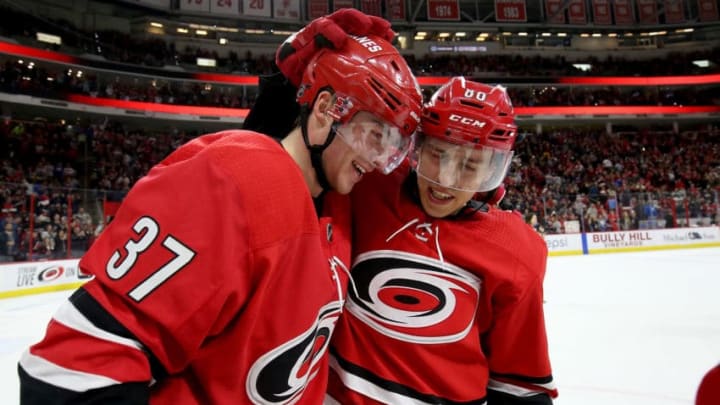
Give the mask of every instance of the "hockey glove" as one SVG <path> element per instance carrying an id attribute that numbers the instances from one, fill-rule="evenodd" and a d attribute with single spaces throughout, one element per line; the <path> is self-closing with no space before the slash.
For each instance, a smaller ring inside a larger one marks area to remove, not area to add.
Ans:
<path id="1" fill-rule="evenodd" d="M 349 8 L 342 8 L 327 16 L 318 18 L 312 21 L 301 30 L 290 36 L 278 49 L 276 53 L 276 64 L 285 77 L 295 86 L 299 86 L 304 72 L 309 62 L 316 53 L 323 48 L 340 49 L 344 46 L 348 34 L 360 36 L 373 34 L 392 42 L 395 35 L 389 22 L 379 17 L 367 15 L 355 9 Z"/>

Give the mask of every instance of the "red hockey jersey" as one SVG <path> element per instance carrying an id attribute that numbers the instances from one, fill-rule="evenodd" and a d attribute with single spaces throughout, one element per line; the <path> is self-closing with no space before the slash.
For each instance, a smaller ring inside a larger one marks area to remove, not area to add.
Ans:
<path id="1" fill-rule="evenodd" d="M 551 397 L 556 396 L 549 359 L 543 312 L 543 284 L 547 255 L 546 243 L 516 213 L 495 209 L 452 219 L 436 219 L 427 216 L 401 183 L 408 176 L 406 167 L 386 176 L 370 175 L 353 190 L 352 200 L 354 232 L 352 277 L 345 312 L 338 323 L 331 345 L 331 367 L 328 403 L 353 404 L 484 404 L 490 389 L 505 398 L 533 397 L 543 392 Z"/>
<path id="2" fill-rule="evenodd" d="M 349 197 L 328 193 L 325 198 L 326 216 L 318 220 L 315 207 L 298 166 L 275 140 L 249 131 L 228 131 L 201 137 L 176 150 L 133 187 L 111 223 L 80 262 L 80 267 L 96 277 L 75 293 L 50 321 L 45 338 L 26 352 L 19 363 L 23 404 L 87 403 L 218 404 L 320 404 L 327 388 L 328 341 L 342 308 L 348 272 L 341 269 L 349 260 Z"/>

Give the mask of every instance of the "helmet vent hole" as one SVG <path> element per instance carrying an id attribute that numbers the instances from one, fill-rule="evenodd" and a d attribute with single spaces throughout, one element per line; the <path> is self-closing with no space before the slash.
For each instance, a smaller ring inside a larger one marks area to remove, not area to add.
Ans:
<path id="1" fill-rule="evenodd" d="M 384 86 L 378 81 L 374 78 L 369 78 L 368 83 L 373 90 L 384 100 L 388 107 L 394 111 L 398 111 L 398 106 L 402 103 L 396 96 L 389 92 L 385 90 Z"/>
<path id="2" fill-rule="evenodd" d="M 467 100 L 460 100 L 460 104 L 473 108 L 482 109 L 484 109 L 485 106 L 482 104 L 474 102 Z"/>

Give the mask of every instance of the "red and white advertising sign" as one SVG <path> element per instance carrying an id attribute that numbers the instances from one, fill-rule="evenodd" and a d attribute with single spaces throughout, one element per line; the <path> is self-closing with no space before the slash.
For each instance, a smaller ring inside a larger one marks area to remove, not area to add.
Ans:
<path id="1" fill-rule="evenodd" d="M 427 0 L 427 4 L 428 20 L 460 20 L 459 4 L 459 0 Z"/>
<path id="2" fill-rule="evenodd" d="M 210 12 L 210 0 L 179 0 L 179 7 L 181 11 L 204 12 Z"/>
<path id="3" fill-rule="evenodd" d="M 327 0 L 308 0 L 307 4 L 308 10 L 308 19 L 312 20 L 313 19 L 321 17 L 329 14 L 328 5 Z"/>
<path id="4" fill-rule="evenodd" d="M 670 24 L 675 23 L 682 23 L 686 22 L 684 10 L 684 0 L 664 0 L 664 6 L 665 22 Z"/>
<path id="5" fill-rule="evenodd" d="M 568 18 L 570 24 L 587 24 L 587 17 L 586 4 L 585 0 L 570 0 L 567 10 Z"/>
<path id="6" fill-rule="evenodd" d="M 634 23 L 634 18 L 633 5 L 631 0 L 614 0 L 613 4 L 613 8 L 615 23 L 617 25 L 629 25 Z"/>
<path id="7" fill-rule="evenodd" d="M 273 0 L 273 10 L 274 18 L 292 20 L 300 20 L 300 4 L 299 0 Z"/>
<path id="8" fill-rule="evenodd" d="M 386 0 L 387 12 L 388 16 L 387 16 L 389 20 L 406 20 L 405 0 Z"/>
<path id="9" fill-rule="evenodd" d="M 658 15 L 657 4 L 656 0 L 636 0 L 638 9 L 638 22 L 642 24 L 658 24 Z"/>
<path id="10" fill-rule="evenodd" d="M 382 9 L 381 0 L 360 0 L 360 10 L 369 15 L 378 16 L 382 16 Z"/>
<path id="11" fill-rule="evenodd" d="M 545 0 L 546 22 L 551 23 L 562 24 L 566 23 L 565 11 L 561 9 L 563 4 L 563 0 Z"/>
<path id="12" fill-rule="evenodd" d="M 718 20 L 718 11 L 717 0 L 698 0 L 698 16 L 700 21 L 714 21 Z"/>
<path id="13" fill-rule="evenodd" d="M 239 13 L 239 4 L 240 0 L 211 0 L 210 5 L 210 10 L 211 14 L 224 15 L 228 15 L 237 16 Z"/>
<path id="14" fill-rule="evenodd" d="M 353 0 L 333 0 L 332 5 L 333 3 L 332 10 L 336 11 L 343 8 L 353 8 Z"/>
<path id="15" fill-rule="evenodd" d="M 242 0 L 243 4 L 243 15 L 249 16 L 262 17 L 271 17 L 271 0 Z M 216 0 L 221 1 L 223 0 Z"/>
<path id="16" fill-rule="evenodd" d="M 593 22 L 599 25 L 612 25 L 612 20 L 610 0 L 592 0 Z"/>
<path id="17" fill-rule="evenodd" d="M 495 18 L 497 22 L 523 22 L 527 21 L 526 3 L 525 0 L 495 0 Z"/>

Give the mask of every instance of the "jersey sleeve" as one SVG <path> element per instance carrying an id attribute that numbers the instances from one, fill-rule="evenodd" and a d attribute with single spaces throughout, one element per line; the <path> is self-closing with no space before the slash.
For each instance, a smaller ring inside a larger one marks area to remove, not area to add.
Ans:
<path id="1" fill-rule="evenodd" d="M 488 387 L 489 404 L 550 404 L 557 393 L 551 371 L 543 308 L 543 283 L 547 259 L 547 249 L 542 239 L 529 231 L 516 236 L 516 246 L 523 246 L 521 257 L 514 259 L 515 273 L 509 282 L 499 288 L 494 297 L 493 326 L 483 337 L 483 347 L 488 357 L 490 376 Z M 512 261 L 513 255 L 508 253 L 508 260 Z"/>
<path id="2" fill-rule="evenodd" d="M 149 386 L 166 375 L 185 368 L 206 339 L 220 333 L 244 305 L 256 275 L 249 271 L 237 271 L 248 266 L 247 220 L 238 186 L 202 145 L 194 143 L 157 166 L 133 187 L 113 220 L 79 263 L 83 271 L 93 274 L 94 278 L 74 294 L 55 314 L 49 324 L 44 339 L 24 353 L 19 364 L 22 402 L 26 404 L 77 403 L 146 403 L 149 397 Z"/>

